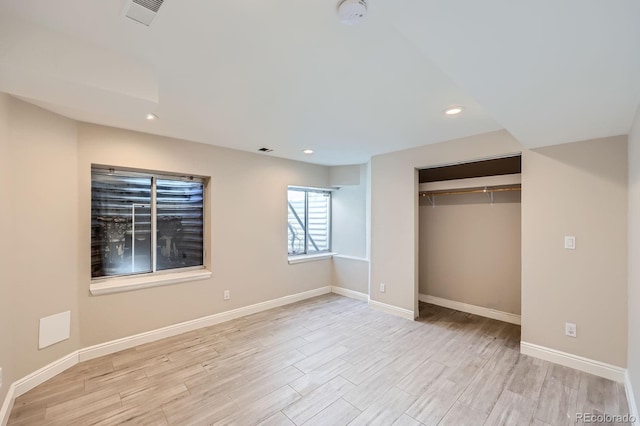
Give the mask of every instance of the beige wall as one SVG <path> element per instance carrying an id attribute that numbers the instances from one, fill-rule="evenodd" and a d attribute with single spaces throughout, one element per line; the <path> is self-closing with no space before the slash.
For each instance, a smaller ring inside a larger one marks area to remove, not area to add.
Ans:
<path id="1" fill-rule="evenodd" d="M 339 287 L 365 294 L 365 295 L 369 293 L 369 284 L 368 280 L 369 272 L 369 262 L 363 258 L 346 258 L 338 256 L 333 256 L 333 285 Z"/>
<path id="2" fill-rule="evenodd" d="M 518 152 L 522 149 L 519 143 L 506 131 L 500 131 L 373 157 L 371 161 L 371 233 L 370 240 L 371 262 L 371 298 L 376 301 L 417 312 L 418 274 L 418 188 L 416 168 L 466 161 Z M 379 293 L 379 283 L 385 283 L 387 288 L 385 293 Z"/>
<path id="3" fill-rule="evenodd" d="M 333 258 L 333 285 L 362 293 L 368 294 L 369 263 L 367 259 L 366 235 L 367 231 L 367 174 L 368 165 L 346 166 L 330 167 L 332 184 L 341 188 L 333 192 L 332 207 L 332 250 L 339 254 Z"/>
<path id="4" fill-rule="evenodd" d="M 367 191 L 366 178 L 366 165 L 350 166 L 348 170 L 354 170 L 358 172 L 358 179 L 348 176 L 350 184 L 342 185 L 340 180 L 333 178 L 334 185 L 340 187 L 332 193 L 332 250 L 340 254 L 345 255 L 366 258 L 366 252 L 366 195 Z M 345 166 L 339 166 L 339 170 L 345 170 Z M 331 167 L 332 173 L 335 168 Z"/>
<path id="5" fill-rule="evenodd" d="M 629 269 L 628 304 L 628 369 L 636 399 L 636 405 L 640 408 L 640 107 L 637 112 L 633 126 L 629 136 L 629 154 L 628 158 L 629 170 L 629 210 L 628 217 L 629 229 L 628 233 L 629 239 L 628 265 Z"/>
<path id="6" fill-rule="evenodd" d="M 0 228 L 0 233 L 3 237 L 0 246 L 0 343 L 0 368 L 3 368 L 3 385 L 0 389 L 0 404 L 4 399 L 9 387 L 10 383 L 14 381 L 16 376 L 13 353 L 13 332 L 10 321 L 13 309 L 13 304 L 10 298 L 10 289 L 9 266 L 11 262 L 9 258 L 11 252 L 10 248 L 11 234 L 11 205 L 10 198 L 12 187 L 10 152 L 10 136 L 9 121 L 10 97 L 0 92 Z"/>
<path id="7" fill-rule="evenodd" d="M 522 300 L 522 340 L 619 366 L 626 367 L 627 309 L 627 136 L 622 136 L 560 145 L 524 152 L 522 166 Z M 577 323 L 578 338 L 564 336 L 564 322 Z M 576 236 L 576 250 L 563 249 L 565 235 Z"/>
<path id="8" fill-rule="evenodd" d="M 78 172 L 79 180 L 79 231 L 78 290 L 82 315 L 81 330 L 82 345 L 86 346 L 196 318 L 333 284 L 331 259 L 291 265 L 287 261 L 286 238 L 286 201 L 288 185 L 325 187 L 329 185 L 329 168 L 179 140 L 88 124 L 79 124 L 78 138 L 79 146 Z M 212 237 L 208 249 L 213 277 L 208 280 L 104 296 L 89 296 L 90 192 L 90 169 L 92 163 L 134 168 L 211 176 L 208 192 L 211 206 L 208 217 Z M 223 290 L 231 290 L 231 301 L 223 301 Z"/>
<path id="9" fill-rule="evenodd" d="M 419 293 L 520 315 L 521 264 L 520 260 L 521 234 L 520 219 L 521 215 L 520 192 L 499 192 L 494 194 L 494 203 L 490 204 L 487 194 L 468 194 L 437 197 L 435 207 L 424 197 L 420 197 L 419 249 L 420 267 L 419 272 L 420 292 Z"/>
<path id="10" fill-rule="evenodd" d="M 3 396 L 10 383 L 75 350 L 78 346 L 78 321 L 79 315 L 77 293 L 77 221 L 76 124 L 72 121 L 2 94 L 0 118 L 5 135 L 3 148 L 8 155 L 0 155 L 3 159 L 2 169 L 8 174 L 8 180 L 2 179 L 2 223 L 7 219 L 6 205 L 10 206 L 8 217 L 9 229 L 2 232 L 5 249 L 9 253 L 1 255 L 8 265 L 2 267 L 3 275 L 0 283 L 3 315 L 2 337 L 10 339 L 1 341 L 0 360 L 9 364 L 2 365 L 5 383 L 1 392 Z M 39 318 L 71 310 L 71 339 L 38 351 L 38 338 Z"/>
<path id="11" fill-rule="evenodd" d="M 362 167 L 366 167 L 366 165 L 345 165 L 341 166 L 330 166 L 330 186 L 334 187 L 355 186 L 359 186 L 362 182 Z"/>
<path id="12" fill-rule="evenodd" d="M 542 149 L 535 152 L 523 150 L 522 236 L 522 337 L 525 341 L 620 366 L 626 366 L 626 295 L 627 255 L 626 136 L 577 143 Z M 416 310 L 418 277 L 415 246 L 418 240 L 417 217 L 417 182 L 415 168 L 472 160 L 522 151 L 520 144 L 505 130 L 374 157 L 371 163 L 371 299 L 409 310 Z M 578 250 L 571 252 L 563 251 L 563 235 L 576 235 Z M 567 320 L 578 324 L 578 339 L 564 337 L 564 324 Z M 379 282 L 387 283 L 387 293 L 379 293 Z"/>

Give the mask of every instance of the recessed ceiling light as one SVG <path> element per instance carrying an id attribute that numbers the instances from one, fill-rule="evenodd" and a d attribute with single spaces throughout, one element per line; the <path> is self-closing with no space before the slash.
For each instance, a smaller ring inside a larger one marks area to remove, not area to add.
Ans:
<path id="1" fill-rule="evenodd" d="M 152 113 L 148 113 L 146 116 L 146 119 L 150 121 L 152 121 L 158 119 L 158 116 Z"/>
<path id="2" fill-rule="evenodd" d="M 302 152 L 305 154 L 313 154 L 314 152 L 314 150 L 310 149 L 304 149 Z"/>
<path id="3" fill-rule="evenodd" d="M 455 115 L 459 114 L 463 111 L 463 107 L 457 106 L 455 106 L 453 107 L 448 108 L 443 112 L 447 115 Z"/>

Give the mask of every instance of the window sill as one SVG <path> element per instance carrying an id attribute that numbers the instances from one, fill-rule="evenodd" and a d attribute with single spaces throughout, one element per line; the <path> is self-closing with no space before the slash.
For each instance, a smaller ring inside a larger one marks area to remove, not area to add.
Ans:
<path id="1" fill-rule="evenodd" d="M 207 279 L 212 276 L 212 272 L 204 269 L 199 270 L 150 275 L 114 278 L 90 283 L 90 293 L 95 296 L 109 294 L 132 291 L 147 288 L 163 286 L 180 283 Z"/>
<path id="2" fill-rule="evenodd" d="M 327 259 L 332 258 L 336 253 L 332 252 L 323 253 L 310 255 L 306 255 L 288 256 L 288 264 L 295 264 Z"/>

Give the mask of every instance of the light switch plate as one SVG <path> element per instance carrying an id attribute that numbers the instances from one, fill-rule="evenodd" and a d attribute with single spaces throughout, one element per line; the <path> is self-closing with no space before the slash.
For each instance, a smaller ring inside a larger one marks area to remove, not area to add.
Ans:
<path id="1" fill-rule="evenodd" d="M 576 249 L 576 240 L 575 236 L 565 236 L 564 239 L 564 247 L 565 249 L 574 250 Z"/>

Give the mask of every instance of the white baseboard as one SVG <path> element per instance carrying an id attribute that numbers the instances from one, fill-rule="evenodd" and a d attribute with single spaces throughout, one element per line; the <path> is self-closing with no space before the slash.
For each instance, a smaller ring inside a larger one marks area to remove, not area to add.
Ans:
<path id="1" fill-rule="evenodd" d="M 0 412 L 0 425 L 5 426 L 8 422 L 10 413 L 14 403 L 15 398 L 21 395 L 70 368 L 78 363 L 78 351 L 75 351 L 70 354 L 51 363 L 28 375 L 12 383 L 6 396 Z"/>
<path id="2" fill-rule="evenodd" d="M 353 256 L 348 255 L 334 254 L 333 258 L 352 260 L 360 261 L 365 262 L 369 262 L 369 259 L 361 257 Z"/>
<path id="3" fill-rule="evenodd" d="M 332 289 L 331 285 L 320 288 L 275 299 L 196 319 L 172 325 L 158 329 L 123 338 L 100 344 L 79 350 L 79 362 L 96 358 L 147 343 L 174 336 L 191 331 L 207 327 L 277 307 L 314 297 L 330 293 Z"/>
<path id="4" fill-rule="evenodd" d="M 15 399 L 47 380 L 53 377 L 78 363 L 165 338 L 202 328 L 299 301 L 329 293 L 333 290 L 331 286 L 328 286 L 279 298 L 185 322 L 85 348 L 75 351 L 68 355 L 59 359 L 13 383 L 10 387 L 0 411 L 0 426 L 6 426 Z"/>
<path id="5" fill-rule="evenodd" d="M 6 426 L 8 422 L 10 414 L 14 404 L 15 396 L 15 385 L 11 384 L 8 390 L 8 392 L 5 398 L 2 406 L 0 410 L 0 426 Z"/>
<path id="6" fill-rule="evenodd" d="M 415 318 L 414 311 L 409 310 L 369 299 L 369 306 L 375 309 L 394 315 L 413 321 Z"/>
<path id="7" fill-rule="evenodd" d="M 522 341 L 521 344 L 521 353 L 527 355 L 545 360 L 554 363 L 592 374 L 601 377 L 623 383 L 625 382 L 625 377 L 626 369 L 616 366 L 587 358 L 534 344 Z"/>
<path id="8" fill-rule="evenodd" d="M 339 295 L 364 301 L 368 301 L 369 300 L 369 296 L 368 294 L 355 291 L 336 286 L 332 286 L 331 289 L 332 292 Z"/>
<path id="9" fill-rule="evenodd" d="M 640 426 L 640 418 L 632 385 L 630 376 L 628 370 L 626 370 L 624 384 L 625 382 L 625 388 L 629 409 L 629 414 L 635 418 L 635 421 L 633 422 L 633 426 Z"/>
<path id="10" fill-rule="evenodd" d="M 424 294 L 419 294 L 419 300 L 423 302 L 432 304 L 484 317 L 493 319 L 518 325 L 521 325 L 521 316 L 514 314 L 483 307 L 455 301 Z"/>
<path id="11" fill-rule="evenodd" d="M 75 351 L 67 355 L 20 379 L 14 382 L 15 389 L 14 389 L 16 397 L 20 396 L 39 385 L 72 367 L 78 363 L 78 351 Z"/>

